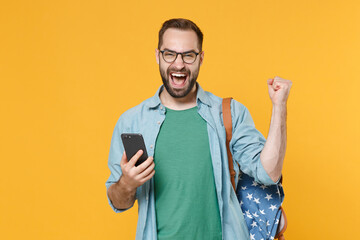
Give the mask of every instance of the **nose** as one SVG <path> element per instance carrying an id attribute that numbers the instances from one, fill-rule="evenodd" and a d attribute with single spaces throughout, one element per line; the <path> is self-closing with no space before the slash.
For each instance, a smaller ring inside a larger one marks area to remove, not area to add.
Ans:
<path id="1" fill-rule="evenodd" d="M 173 66 L 176 68 L 180 70 L 180 69 L 184 68 L 184 63 L 182 57 L 182 55 L 181 54 L 177 54 L 175 61 L 173 62 Z"/>

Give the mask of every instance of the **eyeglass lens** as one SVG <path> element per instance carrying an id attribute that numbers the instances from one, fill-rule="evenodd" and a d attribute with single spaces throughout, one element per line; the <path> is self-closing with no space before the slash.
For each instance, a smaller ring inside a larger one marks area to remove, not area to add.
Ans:
<path id="1" fill-rule="evenodd" d="M 180 54 L 181 55 L 184 62 L 187 63 L 191 63 L 195 62 L 197 55 L 196 53 L 192 52 L 184 53 L 178 53 L 170 51 L 164 51 L 163 53 L 163 57 L 165 61 L 170 63 L 171 62 L 175 61 L 176 58 L 178 54 Z"/>

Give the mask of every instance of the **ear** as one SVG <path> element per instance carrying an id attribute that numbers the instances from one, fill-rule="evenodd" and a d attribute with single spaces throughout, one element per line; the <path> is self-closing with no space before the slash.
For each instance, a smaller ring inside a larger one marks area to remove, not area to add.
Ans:
<path id="1" fill-rule="evenodd" d="M 204 51 L 202 51 L 202 53 L 200 55 L 200 67 L 202 65 L 204 58 Z"/>
<path id="2" fill-rule="evenodd" d="M 157 64 L 159 64 L 159 52 L 160 54 L 159 49 L 156 48 L 155 50 L 156 60 Z"/>

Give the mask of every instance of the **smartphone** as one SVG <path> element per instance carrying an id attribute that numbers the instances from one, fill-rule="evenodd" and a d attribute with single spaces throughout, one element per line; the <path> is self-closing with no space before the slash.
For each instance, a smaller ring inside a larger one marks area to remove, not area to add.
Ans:
<path id="1" fill-rule="evenodd" d="M 121 137 L 128 161 L 140 150 L 143 150 L 143 153 L 135 164 L 135 167 L 139 165 L 147 159 L 148 157 L 143 137 L 141 134 L 135 133 L 124 133 L 120 135 L 122 136 Z"/>

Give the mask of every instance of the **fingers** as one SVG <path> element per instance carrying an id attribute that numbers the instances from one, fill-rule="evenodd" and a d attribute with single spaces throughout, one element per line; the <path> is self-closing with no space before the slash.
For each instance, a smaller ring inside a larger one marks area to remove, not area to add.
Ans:
<path id="1" fill-rule="evenodd" d="M 280 89 L 284 88 L 286 89 L 291 87 L 292 85 L 292 81 L 281 78 L 277 76 L 275 76 L 274 79 L 268 79 L 267 82 L 269 89 L 272 88 L 272 90 L 276 91 Z"/>
<path id="2" fill-rule="evenodd" d="M 268 83 L 269 85 L 271 85 L 271 88 L 275 91 L 279 90 L 280 88 L 279 80 L 280 81 L 281 81 L 279 77 L 276 76 L 274 79 L 273 78 L 270 84 L 269 83 L 269 80 Z"/>
<path id="3" fill-rule="evenodd" d="M 286 84 L 291 86 L 292 85 L 292 81 L 278 77 L 277 75 L 274 79 L 274 82 L 277 83 L 282 84 Z"/>
<path id="4" fill-rule="evenodd" d="M 148 159 L 146 160 L 138 166 L 136 167 L 139 173 L 143 172 L 146 169 L 153 163 L 153 157 L 148 157 Z"/>
<path id="5" fill-rule="evenodd" d="M 153 159 L 153 157 L 149 157 L 142 163 L 138 166 L 135 166 L 136 163 L 143 153 L 143 150 L 139 150 L 128 162 L 125 151 L 124 153 L 120 163 L 121 167 L 123 168 L 126 166 L 128 170 L 135 168 L 131 171 L 133 171 L 137 174 L 140 174 L 152 164 L 154 164 Z"/>
<path id="6" fill-rule="evenodd" d="M 275 77 L 274 79 L 268 79 L 267 82 L 268 86 L 270 91 L 277 91 L 280 87 L 278 81 L 275 81 Z"/>
<path id="7" fill-rule="evenodd" d="M 136 163 L 143 153 L 143 150 L 139 150 L 130 160 L 129 162 L 129 166 L 130 168 L 135 166 Z"/>
<path id="8" fill-rule="evenodd" d="M 156 172 L 154 171 L 155 165 L 153 161 L 145 170 L 138 175 L 139 178 L 141 179 L 145 179 L 148 175 L 154 173 L 152 172 Z"/>
<path id="9" fill-rule="evenodd" d="M 268 79 L 267 82 L 268 85 L 268 89 L 270 97 L 274 94 L 275 89 L 273 87 L 274 79 Z"/>
<path id="10" fill-rule="evenodd" d="M 155 170 L 153 170 L 149 175 L 142 179 L 143 184 L 144 183 L 151 179 L 154 175 L 155 174 Z"/>
<path id="11" fill-rule="evenodd" d="M 120 163 L 120 165 L 122 168 L 125 167 L 126 163 L 128 162 L 125 151 L 124 150 Z"/>
<path id="12" fill-rule="evenodd" d="M 138 166 L 135 166 L 135 164 L 143 153 L 143 152 L 144 151 L 140 150 L 131 158 L 129 162 L 125 153 L 125 151 L 123 155 L 120 163 L 122 171 L 122 176 L 123 180 L 127 185 L 131 187 L 136 188 L 142 185 L 154 176 L 155 172 L 154 167 L 155 169 L 155 164 L 153 160 L 153 157 L 148 157 L 143 163 Z"/>
<path id="13" fill-rule="evenodd" d="M 279 90 L 281 87 L 279 81 L 277 81 L 274 79 L 272 86 L 275 91 Z"/>
<path id="14" fill-rule="evenodd" d="M 268 79 L 267 82 L 268 85 L 272 85 L 274 81 L 274 79 Z"/>

